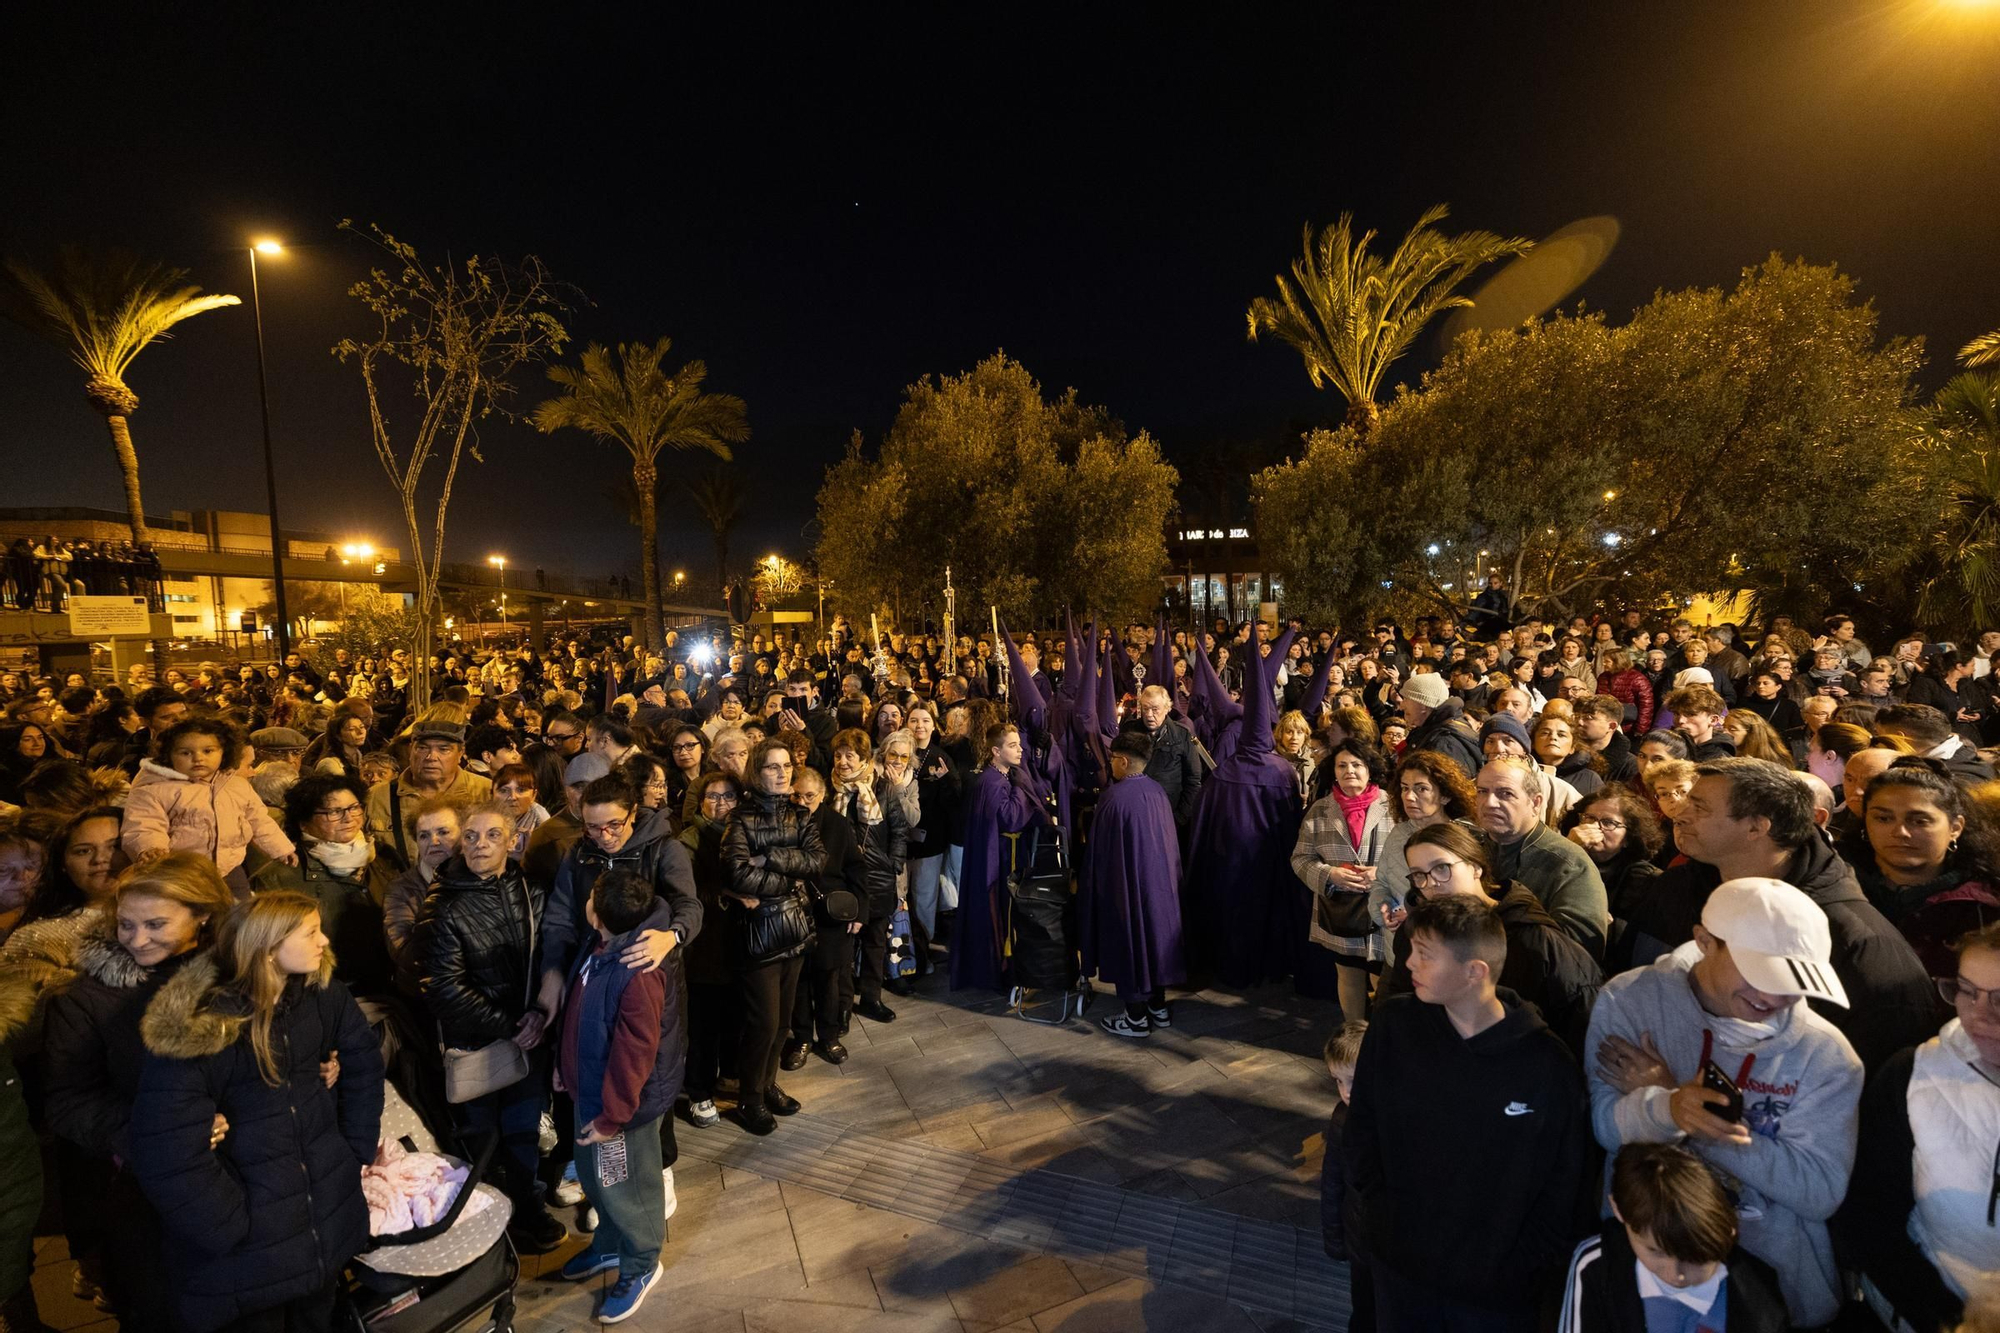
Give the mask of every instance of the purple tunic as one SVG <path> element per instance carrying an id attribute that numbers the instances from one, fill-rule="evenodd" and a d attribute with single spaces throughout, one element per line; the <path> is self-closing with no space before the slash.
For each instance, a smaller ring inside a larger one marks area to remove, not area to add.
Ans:
<path id="1" fill-rule="evenodd" d="M 980 773 L 969 796 L 959 888 L 960 899 L 949 951 L 949 974 L 951 990 L 975 987 L 1005 992 L 1008 986 L 1005 941 L 1011 898 L 1008 887 L 1010 841 L 1002 834 L 1023 832 L 1037 818 L 1043 803 L 991 765 Z"/>
<path id="2" fill-rule="evenodd" d="M 1309 927 L 1296 878 L 1288 865 L 1303 814 L 1294 768 L 1274 752 L 1272 730 L 1271 662 L 1282 660 L 1292 634 L 1283 634 L 1269 659 L 1261 658 L 1254 641 L 1247 652 L 1241 723 L 1237 744 L 1228 758 L 1220 760 L 1201 788 L 1190 845 L 1185 893 L 1190 933 L 1223 984 L 1236 987 L 1257 986 L 1290 974 Z"/>
<path id="3" fill-rule="evenodd" d="M 1173 808 L 1157 781 L 1137 773 L 1109 787 L 1098 800 L 1085 866 L 1079 919 L 1084 975 L 1096 974 L 1115 987 L 1122 999 L 1138 999 L 1186 979 L 1181 913 L 1178 894 L 1181 866 Z"/>

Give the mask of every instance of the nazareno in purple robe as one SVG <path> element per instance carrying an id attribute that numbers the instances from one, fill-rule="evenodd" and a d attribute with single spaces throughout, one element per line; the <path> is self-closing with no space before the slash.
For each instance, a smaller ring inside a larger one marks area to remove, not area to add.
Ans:
<path id="1" fill-rule="evenodd" d="M 1136 773 L 1104 790 L 1097 803 L 1083 874 L 1083 899 L 1078 916 L 1084 976 L 1095 974 L 1116 988 L 1121 1000 L 1144 1000 L 1155 990 L 1186 981 L 1179 888 L 1181 865 L 1173 808 L 1156 780 Z"/>
<path id="2" fill-rule="evenodd" d="M 1047 807 L 1032 786 L 1033 778 L 1023 769 L 1020 783 L 990 765 L 978 774 L 968 800 L 958 907 L 949 950 L 949 983 L 952 990 L 974 987 L 1004 992 L 1009 984 L 1005 943 L 1012 898 L 1007 885 L 1011 841 L 1002 834 L 1025 831 Z"/>
<path id="3" fill-rule="evenodd" d="M 1253 641 L 1246 654 L 1241 724 L 1236 746 L 1203 783 L 1196 810 L 1183 893 L 1188 931 L 1197 947 L 1197 964 L 1210 968 L 1222 984 L 1242 989 L 1289 976 L 1308 934 L 1307 906 L 1289 862 L 1303 814 L 1294 769 L 1274 752 L 1273 664 L 1282 660 L 1293 635 L 1288 629 L 1266 659 Z"/>

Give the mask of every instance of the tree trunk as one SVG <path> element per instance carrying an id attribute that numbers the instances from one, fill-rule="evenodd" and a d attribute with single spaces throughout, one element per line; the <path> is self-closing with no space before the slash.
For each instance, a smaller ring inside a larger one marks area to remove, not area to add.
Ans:
<path id="1" fill-rule="evenodd" d="M 121 412 L 107 412 L 105 416 L 124 485 L 131 538 L 135 548 L 149 543 L 150 537 L 143 509 L 137 456 L 130 434 L 128 416 Z M 155 682 L 164 682 L 170 658 L 170 642 L 156 639 L 151 641 L 150 646 L 154 661 Z"/>
<path id="2" fill-rule="evenodd" d="M 637 493 L 642 541 L 642 581 L 645 610 L 643 630 L 647 651 L 663 651 L 664 635 L 658 561 L 657 469 L 651 460 L 635 459 L 633 477 Z"/>
<path id="3" fill-rule="evenodd" d="M 1360 435 L 1365 437 L 1371 432 L 1379 420 L 1380 412 L 1376 404 L 1369 398 L 1361 398 L 1350 401 L 1344 423 L 1351 427 Z"/>
<path id="4" fill-rule="evenodd" d="M 726 569 L 729 543 L 726 531 L 718 529 L 714 535 L 714 541 L 717 563 L 717 584 L 718 596 L 726 595 L 728 580 Z"/>

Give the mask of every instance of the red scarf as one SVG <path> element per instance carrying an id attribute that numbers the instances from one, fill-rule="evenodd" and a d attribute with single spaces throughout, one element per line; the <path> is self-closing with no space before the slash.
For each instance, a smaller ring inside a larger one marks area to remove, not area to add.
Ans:
<path id="1" fill-rule="evenodd" d="M 1330 793 L 1345 815 L 1350 833 L 1350 843 L 1359 856 L 1362 852 L 1362 839 L 1369 812 L 1382 793 L 1378 787 L 1371 783 L 1359 794 L 1349 796 L 1336 785 Z"/>

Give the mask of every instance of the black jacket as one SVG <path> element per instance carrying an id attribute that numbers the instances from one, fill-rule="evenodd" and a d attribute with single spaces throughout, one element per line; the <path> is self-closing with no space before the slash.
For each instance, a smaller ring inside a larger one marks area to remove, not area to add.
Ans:
<path id="1" fill-rule="evenodd" d="M 204 954 L 181 968 L 149 1005 L 141 1027 L 147 1051 L 132 1112 L 130 1167 L 165 1223 L 167 1255 L 183 1318 L 193 1333 L 216 1329 L 256 1312 L 324 1291 L 368 1241 L 368 1210 L 361 1191 L 361 1168 L 376 1152 L 383 1102 L 383 1064 L 377 1040 L 345 987 L 335 979 L 316 986 L 292 977 L 279 1002 L 269 1036 L 281 1081 L 273 1088 L 262 1077 L 250 1042 L 248 1002 L 236 991 L 219 985 L 214 962 Z M 319 1067 L 330 1051 L 340 1058 L 339 1080 L 328 1090 Z M 214 1115 L 225 1115 L 229 1129 L 219 1148 L 209 1147 Z"/>
<path id="2" fill-rule="evenodd" d="M 415 943 L 421 991 L 447 1046 L 469 1050 L 513 1035 L 535 992 L 538 923 L 543 899 L 522 874 L 518 863 L 510 860 L 502 872 L 485 880 L 473 874 L 459 855 L 440 866 L 420 917 Z"/>
<path id="3" fill-rule="evenodd" d="M 1871 1073 L 1895 1051 L 1926 1041 L 1937 1030 L 1932 981 L 1910 944 L 1865 897 L 1851 868 L 1816 834 L 1796 852 L 1779 877 L 1806 893 L 1827 915 L 1832 943 L 1832 964 L 1850 1000 L 1848 1009 L 1812 1000 L 1814 1010 L 1838 1027 Z M 1704 863 L 1689 861 L 1667 870 L 1633 909 L 1633 963 L 1640 966 L 1690 940 L 1709 895 L 1722 881 L 1718 870 Z"/>
<path id="4" fill-rule="evenodd" d="M 895 909 L 897 880 L 907 858 L 908 823 L 900 802 L 888 791 L 885 783 L 877 781 L 872 788 L 881 817 L 875 824 L 866 824 L 860 817 L 858 797 L 854 803 L 855 809 L 846 813 L 847 820 L 865 860 L 869 918 L 892 914 Z M 826 798 L 826 803 L 840 813 L 842 794 L 837 786 Z"/>
<path id="5" fill-rule="evenodd" d="M 1644 912 L 1648 895 L 1653 891 L 1662 872 L 1661 868 L 1646 857 L 1643 846 L 1630 833 L 1623 849 L 1608 862 L 1598 862 L 1598 869 L 1605 886 L 1612 922 L 1608 933 L 1603 971 L 1607 977 L 1615 976 L 1635 965 L 1633 957 L 1632 922 L 1635 914 Z"/>
<path id="6" fill-rule="evenodd" d="M 751 788 L 745 791 L 723 834 L 722 855 L 730 876 L 730 892 L 743 898 L 776 899 L 817 880 L 825 865 L 825 847 L 816 821 L 786 797 L 774 797 Z M 755 867 L 749 863 L 755 856 L 765 857 L 765 865 Z"/>
<path id="7" fill-rule="evenodd" d="M 1638 769 L 1636 757 L 1630 740 L 1621 729 L 1614 728 L 1609 742 L 1601 754 L 1605 764 L 1604 781 L 1636 785 Z"/>
<path id="8" fill-rule="evenodd" d="M 946 854 L 951 843 L 961 796 L 962 772 L 938 736 L 934 735 L 931 745 L 915 754 L 913 764 L 919 783 L 919 823 L 909 834 L 909 857 L 914 861 Z M 931 773 L 941 765 L 945 772 L 934 777 Z"/>
<path id="9" fill-rule="evenodd" d="M 1477 729 L 1463 716 L 1463 704 L 1458 698 L 1446 698 L 1407 739 L 1404 754 L 1427 750 L 1439 753 L 1455 762 L 1469 780 L 1476 778 L 1483 763 L 1483 755 Z"/>
<path id="10" fill-rule="evenodd" d="M 677 834 L 677 839 L 688 852 L 696 895 L 703 914 L 704 928 L 688 946 L 685 962 L 686 978 L 690 985 L 721 985 L 731 983 L 736 975 L 734 961 L 737 956 L 728 946 L 726 905 L 721 895 L 729 891 L 729 876 L 720 856 L 724 827 L 698 814 Z"/>
<path id="11" fill-rule="evenodd" d="M 1637 1261 L 1623 1226 L 1609 1220 L 1601 1234 L 1579 1247 L 1571 1267 L 1558 1333 L 1647 1333 L 1647 1321 L 1636 1278 Z M 1777 1278 L 1770 1266 L 1737 1247 L 1726 1258 L 1726 1320 L 1730 1333 L 1788 1333 L 1791 1324 Z"/>
<path id="12" fill-rule="evenodd" d="M 1360 1198 L 1370 1260 L 1458 1301 L 1501 1312 L 1531 1307 L 1560 1276 L 1584 1225 L 1586 1161 L 1592 1138 L 1583 1078 L 1572 1056 L 1531 1007 L 1503 988 L 1506 1018 L 1470 1039 L 1460 1037 L 1443 1009 L 1404 995 L 1381 1004 L 1363 1041 L 1346 1128 L 1345 1160 Z"/>
<path id="13" fill-rule="evenodd" d="M 606 853 L 588 835 L 576 839 L 561 861 L 541 919 L 540 970 L 555 971 L 567 977 L 578 955 L 578 943 L 593 935 L 583 911 L 598 877 L 609 869 L 622 869 L 639 875 L 653 885 L 656 896 L 669 904 L 671 926 L 682 946 L 693 941 L 702 928 L 703 913 L 686 847 L 671 836 L 669 819 L 664 812 L 634 807 L 630 815 L 638 821 L 623 847 L 616 853 Z"/>
<path id="14" fill-rule="evenodd" d="M 1362 1224 L 1360 1198 L 1347 1172 L 1344 1148 L 1348 1108 L 1345 1102 L 1335 1105 L 1325 1132 L 1321 1185 L 1321 1224 L 1324 1251 L 1329 1258 L 1343 1262 L 1366 1262 L 1365 1230 Z"/>
<path id="15" fill-rule="evenodd" d="M 145 1051 L 140 1029 L 146 1009 L 160 989 L 196 954 L 185 954 L 145 969 L 112 939 L 107 928 L 84 938 L 75 954 L 75 979 L 49 999 L 44 1019 L 42 1060 L 48 1127 L 92 1157 L 103 1159 L 129 1155 L 128 1131 Z"/>
<path id="16" fill-rule="evenodd" d="M 847 932 L 847 923 L 833 921 L 824 910 L 825 895 L 838 891 L 853 894 L 862 904 L 865 918 L 869 896 L 867 858 L 856 840 L 853 826 L 824 801 L 814 818 L 822 839 L 824 850 L 824 867 L 816 881 L 815 914 L 821 928 L 823 941 L 828 937 L 827 932 Z"/>
<path id="17" fill-rule="evenodd" d="M 1176 823 L 1184 828 L 1192 824 L 1204 775 L 1202 767 L 1195 755 L 1192 738 L 1187 728 L 1170 717 L 1164 720 L 1158 731 L 1151 733 L 1153 752 L 1146 766 L 1146 775 L 1159 783 L 1173 808 Z"/>
<path id="18" fill-rule="evenodd" d="M 1507 936 L 1507 954 L 1498 983 L 1534 1005 L 1547 1025 L 1581 1062 L 1590 1014 L 1604 977 L 1592 957 L 1523 884 L 1510 882 L 1496 907 Z M 1381 984 L 1384 996 L 1412 992 L 1408 963 L 1411 947 L 1407 921 L 1392 939 L 1393 961 Z"/>

